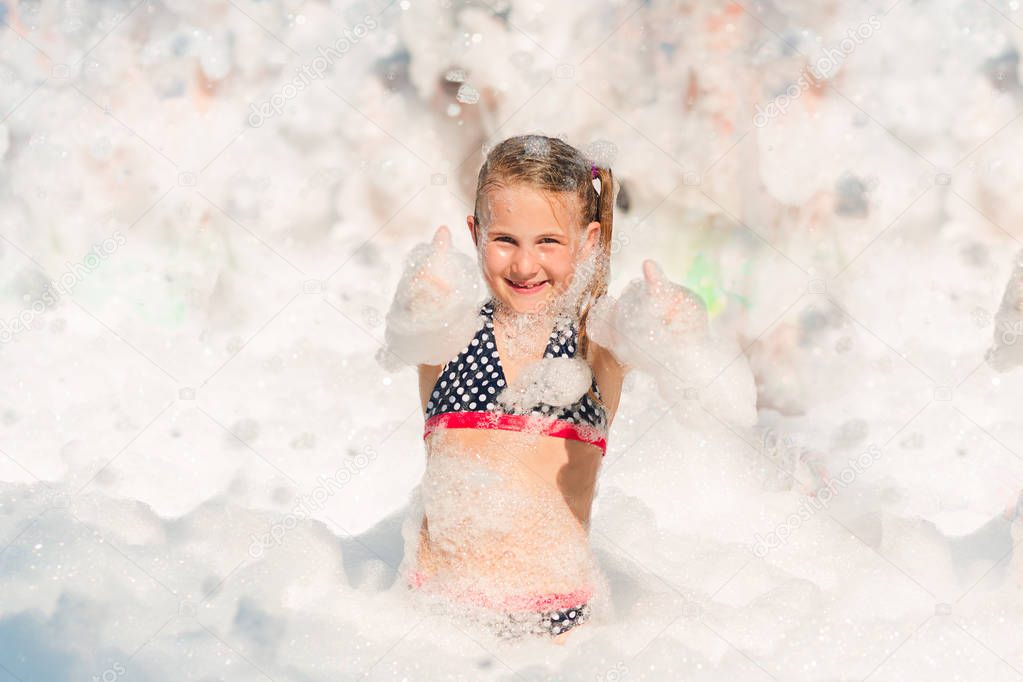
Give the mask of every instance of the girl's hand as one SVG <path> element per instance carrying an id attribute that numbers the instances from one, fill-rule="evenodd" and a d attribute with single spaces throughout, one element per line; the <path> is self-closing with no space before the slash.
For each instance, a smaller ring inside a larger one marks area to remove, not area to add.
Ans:
<path id="1" fill-rule="evenodd" d="M 681 349 L 703 342 L 709 335 L 709 320 L 702 300 L 692 291 L 667 279 L 655 261 L 646 259 L 643 264 L 643 280 L 635 279 L 626 288 L 618 301 L 607 295 L 600 298 L 591 310 L 587 322 L 588 333 L 597 344 L 609 350 L 621 365 L 656 372 L 663 364 L 681 353 Z"/>
<path id="2" fill-rule="evenodd" d="M 590 310 L 587 327 L 594 341 L 609 350 L 622 368 L 642 371 L 653 378 L 662 397 L 676 408 L 671 411 L 681 422 L 693 424 L 711 418 L 707 413 L 736 426 L 748 427 L 756 422 L 756 386 L 745 356 L 733 339 L 712 333 L 704 304 L 696 293 L 667 279 L 656 262 L 647 259 L 643 264 L 643 277 L 630 282 L 616 301 L 607 295 L 600 298 Z"/>
<path id="3" fill-rule="evenodd" d="M 441 225 L 429 243 L 419 243 L 409 254 L 386 320 L 385 345 L 378 357 L 387 369 L 395 369 L 403 365 L 431 365 L 443 364 L 467 344 L 482 323 L 478 310 L 485 289 L 479 277 L 478 267 L 474 259 L 451 248 L 451 236 L 448 227 Z"/>
<path id="4" fill-rule="evenodd" d="M 450 232 L 446 225 L 440 225 L 436 231 L 429 245 L 422 253 L 407 284 L 407 296 L 406 301 L 407 309 L 414 311 L 422 310 L 442 302 L 451 294 L 454 288 L 450 246 L 451 238 Z"/>
<path id="5" fill-rule="evenodd" d="M 736 426 L 748 427 L 756 422 L 756 385 L 744 355 L 732 338 L 712 333 L 704 304 L 696 293 L 667 279 L 656 262 L 647 259 L 643 264 L 643 278 L 631 281 L 616 301 L 604 295 L 591 310 L 592 323 L 588 327 L 595 342 L 608 349 L 623 368 L 642 371 L 653 378 L 663 399 L 673 406 L 672 413 L 680 421 L 693 425 L 716 418 Z"/>
<path id="6" fill-rule="evenodd" d="M 437 260 L 443 260 L 450 249 L 450 232 L 446 225 L 440 225 L 436 231 L 431 241 L 431 245 L 436 258 L 426 263 L 417 274 L 418 280 L 427 282 L 442 294 L 448 293 L 451 288 L 449 283 L 441 276 L 432 270 Z"/>
<path id="7" fill-rule="evenodd" d="M 708 331 L 708 316 L 701 298 L 694 292 L 684 286 L 673 283 L 665 277 L 659 265 L 650 258 L 643 262 L 643 272 L 648 294 L 655 300 L 655 309 L 659 312 L 663 325 L 678 333 L 688 335 L 695 334 L 703 337 Z"/>

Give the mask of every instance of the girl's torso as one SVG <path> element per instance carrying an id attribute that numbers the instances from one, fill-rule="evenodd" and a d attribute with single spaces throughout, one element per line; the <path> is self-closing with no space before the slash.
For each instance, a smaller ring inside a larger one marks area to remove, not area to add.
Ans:
<path id="1" fill-rule="evenodd" d="M 483 323 L 463 350 L 441 368 L 426 399 L 425 410 L 425 435 L 438 428 L 460 428 L 532 432 L 594 444 L 604 452 L 609 421 L 598 384 L 588 363 L 577 357 L 577 322 L 561 314 L 547 321 L 518 319 L 506 327 L 495 328 L 495 303 L 491 299 L 480 308 Z M 524 368 L 528 374 L 518 379 Z"/>
<path id="2" fill-rule="evenodd" d="M 518 504 L 483 503 L 490 506 L 480 510 L 480 524 L 494 523 L 502 529 L 486 538 L 467 530 L 465 544 L 452 550 L 450 545 L 440 552 L 430 541 L 430 508 L 425 508 L 417 563 L 426 576 L 447 569 L 457 571 L 460 563 L 479 565 L 488 573 L 506 571 L 509 584 L 520 584 L 532 566 L 551 565 L 548 575 L 526 580 L 536 592 L 570 590 L 588 582 L 587 567 L 542 556 L 544 552 L 581 555 L 588 551 L 587 536 L 596 482 L 604 450 L 593 442 L 532 432 L 486 428 L 438 428 L 427 435 L 427 479 L 431 476 L 431 462 L 461 457 L 503 473 L 501 494 L 520 499 Z M 573 419 L 585 433 L 597 424 L 607 431 L 621 398 L 622 371 L 605 350 L 590 342 L 586 360 L 593 372 L 593 392 L 568 406 L 545 410 L 547 417 Z M 482 360 L 495 366 L 482 386 L 484 396 L 497 396 L 486 390 L 498 382 L 514 386 L 522 371 L 544 356 L 573 357 L 576 338 L 574 325 L 568 336 L 553 330 L 543 352 L 538 343 L 530 357 L 517 357 L 509 353 L 500 331 L 493 328 L 492 309 L 484 311 L 484 324 L 466 350 L 493 343 L 492 353 L 472 351 L 475 364 Z M 420 366 L 419 373 L 421 402 L 426 417 L 439 415 L 438 402 L 456 396 L 459 401 L 468 395 L 465 379 L 487 369 L 485 364 L 473 371 L 464 352 L 443 366 Z M 462 362 L 462 369 L 454 373 L 464 389 L 461 393 L 440 386 Z M 469 399 L 463 408 L 487 412 L 487 404 Z M 457 484 L 445 482 L 444 497 L 458 498 Z M 493 520 L 507 509 L 514 509 L 506 519 Z M 472 394 L 481 392 L 478 384 Z"/>
<path id="3" fill-rule="evenodd" d="M 428 457 L 442 432 L 444 442 L 456 445 L 457 449 L 474 452 L 481 459 L 493 458 L 504 461 L 513 456 L 526 481 L 558 491 L 584 532 L 589 526 L 589 517 L 597 475 L 604 454 L 602 448 L 589 442 L 512 430 L 484 428 L 445 428 L 427 437 Z M 419 394 L 424 414 L 429 417 L 442 411 L 441 401 L 451 407 L 451 396 L 463 402 L 462 410 L 486 411 L 504 385 L 515 385 L 524 368 L 542 357 L 575 357 L 577 332 L 574 323 L 569 333 L 551 329 L 546 348 L 540 351 L 538 344 L 532 357 L 518 357 L 507 352 L 501 334 L 494 329 L 492 301 L 482 308 L 484 323 L 467 349 L 474 364 L 480 365 L 475 371 L 463 364 L 467 356 L 464 352 L 444 366 L 419 366 Z M 545 414 L 577 423 L 585 431 L 597 426 L 606 432 L 614 418 L 621 395 L 623 377 L 621 367 L 606 350 L 589 342 L 586 360 L 592 372 L 594 390 L 568 407 L 547 409 Z M 441 382 L 449 379 L 459 363 L 462 371 L 454 373 L 463 390 L 456 394 L 450 386 L 442 388 Z M 471 409 L 467 390 L 484 399 Z M 464 386 L 466 377 L 478 379 L 473 387 Z M 490 364 L 494 365 L 492 372 L 485 368 Z M 494 349 L 486 349 L 492 342 Z"/>

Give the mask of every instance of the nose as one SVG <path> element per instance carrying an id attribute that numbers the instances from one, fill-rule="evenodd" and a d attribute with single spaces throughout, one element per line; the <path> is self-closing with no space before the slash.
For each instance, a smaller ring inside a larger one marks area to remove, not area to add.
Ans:
<path id="1" fill-rule="evenodd" d="M 513 278 L 521 280 L 526 280 L 530 279 L 536 275 L 539 269 L 539 262 L 532 250 L 525 247 L 521 247 L 516 249 L 511 265 L 511 274 Z"/>

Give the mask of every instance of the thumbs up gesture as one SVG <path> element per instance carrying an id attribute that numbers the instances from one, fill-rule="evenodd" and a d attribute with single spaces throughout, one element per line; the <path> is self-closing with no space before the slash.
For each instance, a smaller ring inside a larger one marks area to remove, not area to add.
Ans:
<path id="1" fill-rule="evenodd" d="M 756 422 L 756 385 L 746 360 L 733 340 L 711 332 L 708 315 L 702 300 L 695 292 L 666 278 L 658 264 L 651 259 L 643 263 L 643 278 L 631 281 L 616 301 L 606 294 L 592 307 L 587 325 L 593 340 L 610 351 L 627 370 L 636 369 L 653 377 L 661 395 L 669 404 L 678 405 L 673 413 L 680 421 L 695 424 L 713 414 L 733 425 L 746 427 Z"/>
<path id="2" fill-rule="evenodd" d="M 418 255 L 415 251 L 406 271 L 405 294 L 406 308 L 411 311 L 419 311 L 443 301 L 450 294 L 455 286 L 454 280 L 457 274 L 452 270 L 450 242 L 452 237 L 446 225 L 440 225 L 429 244 L 418 247 Z"/>
<path id="3" fill-rule="evenodd" d="M 667 279 L 658 264 L 651 259 L 643 262 L 643 279 L 634 279 L 617 300 L 605 294 L 593 307 L 587 324 L 592 340 L 609 349 L 618 361 L 624 365 L 656 373 L 665 362 L 673 361 L 682 351 L 706 340 L 709 334 L 708 314 L 700 297 L 692 291 Z"/>
<path id="4" fill-rule="evenodd" d="M 659 265 L 650 258 L 643 262 L 643 271 L 647 294 L 650 298 L 652 305 L 663 325 L 673 332 L 687 336 L 703 337 L 708 332 L 708 315 L 703 301 L 695 292 L 681 285 L 672 282 L 665 277 Z"/>
<path id="5" fill-rule="evenodd" d="M 441 364 L 454 355 L 469 341 L 480 323 L 478 309 L 484 289 L 475 259 L 452 248 L 450 230 L 441 224 L 429 243 L 419 243 L 409 254 L 386 320 L 385 345 L 382 362 L 389 370 L 398 367 L 400 363 L 418 365 Z"/>

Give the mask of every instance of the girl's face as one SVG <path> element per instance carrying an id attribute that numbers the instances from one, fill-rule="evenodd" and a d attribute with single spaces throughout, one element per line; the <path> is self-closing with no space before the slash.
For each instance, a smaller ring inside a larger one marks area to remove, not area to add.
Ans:
<path id="1" fill-rule="evenodd" d="M 552 299 L 565 291 L 575 271 L 577 261 L 592 249 L 599 235 L 600 223 L 593 221 L 580 231 L 575 199 L 569 193 L 551 194 L 523 185 L 493 188 L 488 194 L 489 216 L 479 216 L 486 229 L 476 225 L 473 216 L 466 217 L 474 241 L 481 252 L 484 278 L 495 297 L 516 312 L 525 313 L 540 312 Z"/>

